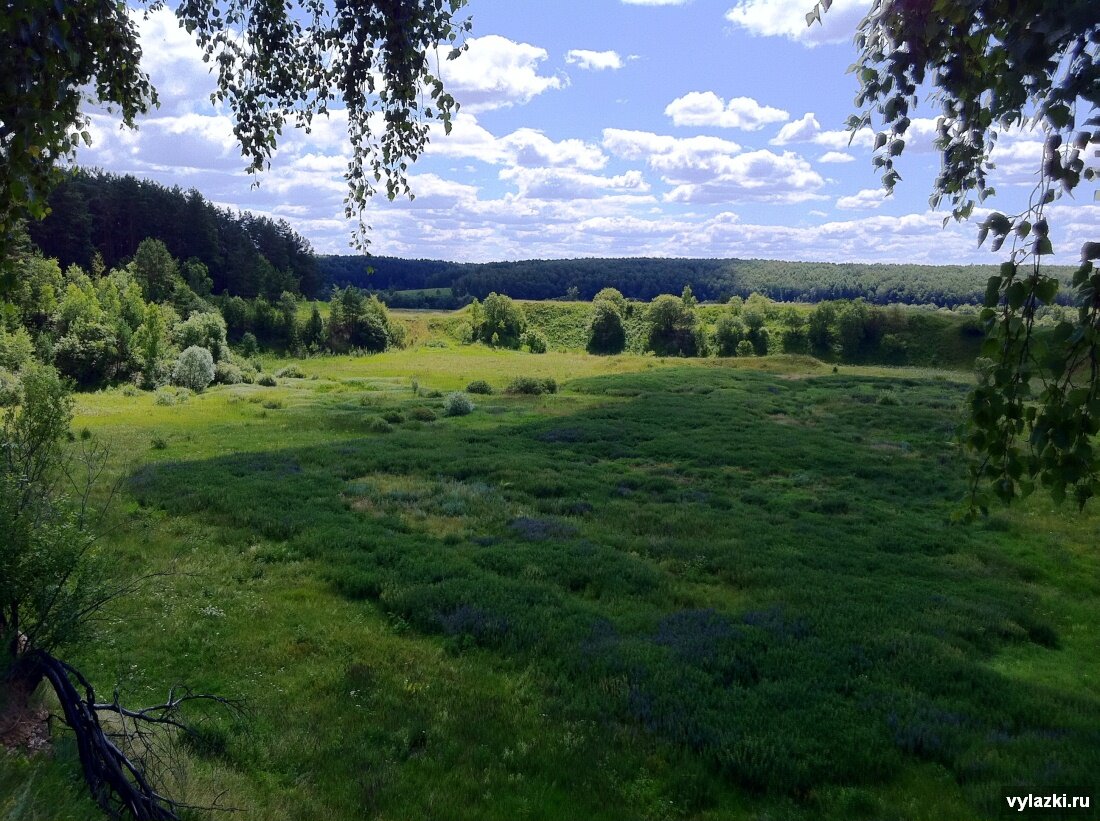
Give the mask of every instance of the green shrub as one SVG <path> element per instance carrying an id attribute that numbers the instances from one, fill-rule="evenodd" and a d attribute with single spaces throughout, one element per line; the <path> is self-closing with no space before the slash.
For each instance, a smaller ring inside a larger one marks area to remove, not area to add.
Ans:
<path id="1" fill-rule="evenodd" d="M 622 352 L 626 345 L 626 332 L 619 302 L 609 298 L 598 298 L 593 305 L 593 312 L 587 328 L 587 351 L 594 354 L 617 354 Z"/>
<path id="2" fill-rule="evenodd" d="M 271 374 L 261 374 L 256 381 L 259 385 L 266 387 L 273 387 L 277 386 L 277 381 Z"/>
<path id="3" fill-rule="evenodd" d="M 176 327 L 174 334 L 176 342 L 180 348 L 198 347 L 207 349 L 214 361 L 219 361 L 227 350 L 226 341 L 226 324 L 220 313 L 212 311 L 194 314 Z"/>
<path id="4" fill-rule="evenodd" d="M 531 353 L 540 354 L 545 353 L 548 349 L 548 343 L 546 337 L 536 330 L 528 330 L 522 336 L 522 344 L 526 345 Z"/>
<path id="5" fill-rule="evenodd" d="M 437 417 L 436 413 L 430 408 L 423 406 L 419 406 L 412 409 L 409 414 L 412 419 L 417 421 L 426 422 L 436 421 Z"/>
<path id="6" fill-rule="evenodd" d="M 455 392 L 447 395 L 444 405 L 444 416 L 461 416 L 470 414 L 475 408 L 474 404 L 465 393 Z"/>
<path id="7" fill-rule="evenodd" d="M 505 393 L 510 394 L 540 395 L 546 393 L 556 393 L 558 389 L 557 381 L 550 377 L 540 379 L 533 377 L 516 377 L 506 386 Z"/>
<path id="8" fill-rule="evenodd" d="M 268 409 L 281 409 L 285 406 L 281 399 L 267 399 L 262 402 L 262 407 Z"/>
<path id="9" fill-rule="evenodd" d="M 172 406 L 181 404 L 191 397 L 191 390 L 184 388 L 163 387 L 156 390 L 154 397 L 154 401 L 156 405 L 165 406 Z"/>
<path id="10" fill-rule="evenodd" d="M 193 345 L 182 352 L 175 363 L 172 374 L 172 383 L 196 391 L 200 391 L 207 387 L 214 379 L 215 375 L 214 361 L 211 352 L 205 348 Z"/>
<path id="11" fill-rule="evenodd" d="M 240 351 L 243 356 L 247 358 L 255 357 L 259 351 L 258 341 L 255 335 L 251 332 L 245 332 L 242 337 L 240 343 Z"/>
<path id="12" fill-rule="evenodd" d="M 286 378 L 305 378 L 305 375 L 300 368 L 296 364 L 291 364 L 284 367 L 275 373 L 275 377 Z"/>
<path id="13" fill-rule="evenodd" d="M 5 407 L 18 405 L 22 400 L 22 391 L 21 380 L 14 374 L 5 368 L 0 367 L 0 407 Z"/>
<path id="14" fill-rule="evenodd" d="M 751 357 L 756 355 L 756 350 L 752 342 L 746 338 L 737 343 L 735 354 L 741 357 Z"/>
<path id="15" fill-rule="evenodd" d="M 242 372 L 239 366 L 227 360 L 222 360 L 215 365 L 214 382 L 218 384 L 222 384 L 229 385 L 238 384 L 244 381 Z"/>
<path id="16" fill-rule="evenodd" d="M 31 361 L 34 355 L 34 344 L 28 332 L 22 326 L 10 333 L 4 330 L 3 325 L 0 323 L 0 368 L 4 368 L 10 371 L 18 371 Z"/>
<path id="17" fill-rule="evenodd" d="M 367 426 L 368 431 L 374 433 L 389 433 L 393 431 L 391 424 L 381 417 L 373 417 L 370 421 Z"/>
<path id="18" fill-rule="evenodd" d="M 495 293 L 490 293 L 483 304 L 472 306 L 471 315 L 476 338 L 493 346 L 518 347 L 527 324 L 524 312 L 511 298 Z"/>
<path id="19" fill-rule="evenodd" d="M 714 341 L 719 355 L 726 357 L 737 355 L 737 348 L 740 342 L 746 338 L 747 329 L 739 316 L 729 313 L 720 317 L 715 325 Z"/>
<path id="20" fill-rule="evenodd" d="M 382 415 L 382 418 L 389 423 L 394 424 L 399 424 L 406 421 L 406 417 L 401 413 L 397 411 L 388 411 Z"/>
<path id="21" fill-rule="evenodd" d="M 466 392 L 473 394 L 484 395 L 491 395 L 493 392 L 493 388 L 485 380 L 476 380 L 466 385 Z"/>
<path id="22" fill-rule="evenodd" d="M 648 349 L 661 356 L 684 356 L 689 357 L 698 355 L 698 339 L 696 333 L 697 316 L 693 304 L 680 298 L 666 294 L 659 296 L 652 301 L 646 313 L 646 322 L 648 326 Z"/>

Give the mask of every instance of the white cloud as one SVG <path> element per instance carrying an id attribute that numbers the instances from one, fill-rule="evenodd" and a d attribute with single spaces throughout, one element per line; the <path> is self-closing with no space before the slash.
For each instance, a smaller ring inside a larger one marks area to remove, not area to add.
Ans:
<path id="1" fill-rule="evenodd" d="M 766 149 L 743 153 L 738 143 L 711 137 L 676 138 L 647 132 L 604 129 L 602 146 L 613 155 L 629 160 L 641 160 L 660 174 L 662 181 L 672 188 L 664 197 L 667 202 L 690 203 L 713 203 L 746 201 L 780 203 L 789 203 L 822 198 L 816 193 L 826 182 L 806 160 L 790 151 L 779 155 Z"/>
<path id="2" fill-rule="evenodd" d="M 567 52 L 565 61 L 569 64 L 574 64 L 585 70 L 616 70 L 623 67 L 624 62 L 618 53 L 612 50 L 604 51 L 595 51 L 580 49 L 574 49 Z"/>
<path id="3" fill-rule="evenodd" d="M 646 132 L 609 128 L 604 130 L 602 144 L 605 149 L 618 156 L 628 160 L 647 160 L 659 170 L 676 167 L 705 164 L 715 157 L 735 155 L 742 150 L 738 143 L 720 138 L 707 136 L 680 138 Z"/>
<path id="4" fill-rule="evenodd" d="M 539 65 L 549 57 L 545 49 L 526 43 L 519 43 L 498 35 L 487 35 L 467 40 L 467 50 L 454 60 L 443 62 L 438 69 L 447 89 L 464 108 L 471 113 L 525 103 L 545 91 L 562 88 L 567 82 L 560 77 L 539 74 Z"/>
<path id="5" fill-rule="evenodd" d="M 607 158 L 598 147 L 578 139 L 569 139 L 557 142 L 550 139 L 540 131 L 528 128 L 520 128 L 500 140 L 501 145 L 510 153 L 510 157 L 515 164 L 526 166 L 569 166 L 584 170 L 598 170 L 606 164 Z"/>
<path id="6" fill-rule="evenodd" d="M 566 168 L 535 168 L 513 167 L 500 171 L 501 179 L 515 184 L 521 197 L 538 199 L 561 200 L 596 197 L 607 191 L 626 191 L 640 193 L 648 191 L 649 187 L 639 171 L 634 170 L 612 177 L 601 176 Z"/>
<path id="7" fill-rule="evenodd" d="M 828 151 L 818 158 L 818 162 L 823 163 L 834 163 L 839 164 L 852 162 L 856 159 L 850 154 L 837 151 Z"/>
<path id="8" fill-rule="evenodd" d="M 791 152 L 780 155 L 767 150 L 759 150 L 731 157 L 718 164 L 714 175 L 700 181 L 682 182 L 666 195 L 665 201 L 691 203 L 727 203 L 750 201 L 788 204 L 823 198 L 817 192 L 826 182 L 805 159 Z"/>
<path id="9" fill-rule="evenodd" d="M 569 166 L 588 171 L 598 170 L 606 165 L 607 158 L 598 146 L 579 139 L 552 140 L 541 131 L 530 128 L 521 128 L 503 137 L 497 137 L 480 125 L 476 117 L 463 111 L 454 118 L 451 134 L 445 134 L 442 127 L 434 127 L 425 155 L 471 158 L 491 165 L 556 166 Z"/>
<path id="10" fill-rule="evenodd" d="M 883 189 L 863 189 L 853 195 L 839 197 L 836 202 L 836 208 L 844 210 L 855 210 L 876 209 L 882 205 L 887 195 Z"/>
<path id="11" fill-rule="evenodd" d="M 781 36 L 810 47 L 828 43 L 850 42 L 854 37 L 858 23 L 870 8 L 870 0 L 834 0 L 831 9 L 822 15 L 822 23 L 807 26 L 806 15 L 814 4 L 809 0 L 741 0 L 726 12 L 726 19 L 756 36 Z"/>
<path id="12" fill-rule="evenodd" d="M 813 112 L 809 112 L 799 119 L 785 124 L 780 130 L 776 137 L 771 140 L 771 144 L 780 146 L 795 142 L 809 141 L 816 134 L 820 132 L 821 127 Z"/>
<path id="13" fill-rule="evenodd" d="M 202 52 L 194 38 L 181 27 L 173 12 L 166 8 L 161 8 L 145 13 L 131 9 L 130 14 L 138 30 L 142 49 L 141 66 L 148 74 L 161 99 L 163 113 L 180 113 L 191 111 L 210 112 L 212 108 L 209 97 L 216 84 L 207 64 L 202 61 Z"/>
<path id="14" fill-rule="evenodd" d="M 736 128 L 753 131 L 771 123 L 786 121 L 789 117 L 788 112 L 761 104 L 752 98 L 738 97 L 730 99 L 728 103 L 712 91 L 702 92 L 691 92 L 670 102 L 664 112 L 676 126 L 694 126 Z"/>
<path id="15" fill-rule="evenodd" d="M 871 148 L 874 143 L 874 133 L 868 128 L 858 131 L 853 139 L 852 133 L 846 130 L 823 130 L 820 123 L 813 112 L 808 112 L 799 119 L 785 124 L 774 138 L 768 142 L 773 145 L 784 146 L 793 143 L 814 143 L 836 151 L 844 150 L 852 146 L 863 148 Z"/>

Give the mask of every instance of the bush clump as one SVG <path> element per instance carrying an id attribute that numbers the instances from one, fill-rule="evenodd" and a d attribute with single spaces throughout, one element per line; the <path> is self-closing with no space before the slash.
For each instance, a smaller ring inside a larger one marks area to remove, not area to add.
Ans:
<path id="1" fill-rule="evenodd" d="M 474 404 L 465 393 L 459 392 L 455 392 L 447 395 L 444 404 L 444 416 L 461 416 L 470 414 L 475 408 Z"/>
<path id="2" fill-rule="evenodd" d="M 239 384 L 245 381 L 243 373 L 240 367 L 233 363 L 227 360 L 223 360 L 215 364 L 214 383 L 219 384 L 230 385 Z"/>
<path id="3" fill-rule="evenodd" d="M 391 433 L 393 429 L 392 425 L 384 419 L 380 417 L 373 417 L 367 426 L 368 431 L 375 433 Z"/>
<path id="4" fill-rule="evenodd" d="M 522 336 L 522 344 L 526 346 L 532 354 L 545 354 L 548 349 L 548 343 L 546 337 L 536 330 L 527 330 Z"/>
<path id="5" fill-rule="evenodd" d="M 22 390 L 21 381 L 18 376 L 3 367 L 0 367 L 0 407 L 5 407 L 18 405 L 22 400 Z"/>
<path id="6" fill-rule="evenodd" d="M 295 363 L 284 367 L 275 373 L 275 377 L 286 378 L 306 378 L 304 373 Z"/>
<path id="7" fill-rule="evenodd" d="M 547 393 L 557 393 L 558 387 L 555 378 L 549 377 L 541 379 L 533 377 L 515 377 L 508 385 L 504 392 L 508 394 L 539 395 Z"/>
<path id="8" fill-rule="evenodd" d="M 410 418 L 417 421 L 426 422 L 436 421 L 437 417 L 436 413 L 430 408 L 422 406 L 419 406 L 412 409 L 409 413 Z"/>
<path id="9" fill-rule="evenodd" d="M 482 395 L 491 395 L 493 392 L 493 387 L 483 380 L 476 380 L 466 385 L 466 392 L 468 393 Z"/>
<path id="10" fill-rule="evenodd" d="M 191 397 L 191 391 L 185 388 L 179 388 L 163 387 L 156 390 L 154 397 L 155 404 L 161 406 L 172 406 L 181 404 Z"/>
<path id="11" fill-rule="evenodd" d="M 266 387 L 273 387 L 277 386 L 277 381 L 271 374 L 261 374 L 256 381 L 257 384 Z"/>
<path id="12" fill-rule="evenodd" d="M 192 345 L 184 350 L 177 359 L 172 374 L 172 384 L 195 391 L 201 391 L 213 382 L 215 375 L 214 359 L 210 351 L 202 347 Z"/>

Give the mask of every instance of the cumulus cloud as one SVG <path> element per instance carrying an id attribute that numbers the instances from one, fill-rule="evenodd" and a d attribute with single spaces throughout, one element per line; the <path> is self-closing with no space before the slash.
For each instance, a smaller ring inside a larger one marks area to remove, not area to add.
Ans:
<path id="1" fill-rule="evenodd" d="M 774 138 L 769 141 L 771 145 L 784 146 L 794 143 L 813 143 L 837 151 L 854 146 L 862 148 L 871 148 L 874 143 L 874 133 L 868 127 L 857 132 L 853 138 L 852 133 L 846 130 L 824 130 L 813 112 L 808 112 L 799 119 L 785 124 Z"/>
<path id="2" fill-rule="evenodd" d="M 471 113 L 522 104 L 549 90 L 561 88 L 567 83 L 562 77 L 539 74 L 540 64 L 549 57 L 545 49 L 526 43 L 519 43 L 498 34 L 468 39 L 466 51 L 453 61 L 445 61 L 437 68 L 448 90 L 464 108 Z"/>
<path id="3" fill-rule="evenodd" d="M 809 112 L 799 119 L 785 124 L 780 130 L 775 138 L 770 141 L 771 144 L 780 146 L 789 144 L 793 142 L 801 142 L 810 140 L 815 135 L 821 131 L 821 126 L 813 112 Z"/>
<path id="4" fill-rule="evenodd" d="M 607 164 L 607 157 L 598 146 L 576 138 L 554 141 L 538 129 L 520 128 L 502 137 L 497 137 L 478 123 L 477 117 L 462 111 L 454 119 L 451 134 L 446 134 L 441 126 L 434 129 L 425 155 L 469 158 L 492 165 L 555 166 L 569 166 L 588 171 L 599 170 Z"/>
<path id="5" fill-rule="evenodd" d="M 702 92 L 691 92 L 670 102 L 664 112 L 676 126 L 694 126 L 735 128 L 752 131 L 758 130 L 768 124 L 789 120 L 789 112 L 761 104 L 752 98 L 738 97 L 726 101 L 712 91 Z"/>
<path id="6" fill-rule="evenodd" d="M 650 188 L 639 171 L 634 170 L 610 177 L 587 173 L 567 168 L 535 168 L 513 167 L 500 171 L 500 178 L 514 184 L 517 188 L 520 196 L 538 199 L 565 200 L 596 197 L 607 191 L 626 191 L 642 193 Z"/>
<path id="7" fill-rule="evenodd" d="M 863 189 L 853 195 L 839 197 L 836 202 L 836 208 L 844 210 L 857 210 L 876 209 L 882 205 L 887 195 L 883 189 Z"/>
<path id="8" fill-rule="evenodd" d="M 818 158 L 818 162 L 823 163 L 831 163 L 840 164 L 854 161 L 856 159 L 850 154 L 837 151 L 827 151 Z"/>
<path id="9" fill-rule="evenodd" d="M 870 0 L 834 0 L 831 9 L 822 16 L 822 23 L 807 26 L 806 15 L 812 5 L 804 0 L 742 0 L 728 10 L 725 16 L 730 22 L 756 36 L 780 36 L 811 47 L 829 43 L 851 42 L 858 24 L 871 5 Z"/>
<path id="10" fill-rule="evenodd" d="M 144 13 L 134 10 L 129 11 L 138 30 L 142 48 L 141 67 L 148 75 L 160 95 L 163 113 L 206 112 L 213 110 L 209 98 L 216 84 L 207 64 L 202 61 L 202 52 L 194 38 L 181 27 L 173 12 L 165 7 Z"/>
<path id="11" fill-rule="evenodd" d="M 661 180 L 672 188 L 664 197 L 667 202 L 688 203 L 712 203 L 746 201 L 780 203 L 789 203 L 821 198 L 817 192 L 826 182 L 806 160 L 791 151 L 779 155 L 766 149 L 743 153 L 738 143 L 711 137 L 677 138 L 648 132 L 605 129 L 602 145 L 607 151 L 623 159 L 643 161 L 661 175 Z"/>
<path id="12" fill-rule="evenodd" d="M 622 68 L 624 64 L 623 60 L 618 53 L 612 50 L 604 51 L 595 51 L 580 49 L 574 49 L 567 52 L 566 57 L 566 63 L 576 65 L 583 70 L 616 70 Z"/>
<path id="13" fill-rule="evenodd" d="M 665 196 L 668 202 L 701 203 L 713 203 L 753 201 L 780 204 L 789 204 L 824 198 L 816 192 L 826 183 L 805 159 L 791 152 L 785 152 L 780 155 L 764 149 L 732 157 L 720 164 L 716 175 L 701 181 L 680 183 Z"/>
<path id="14" fill-rule="evenodd" d="M 604 129 L 602 143 L 604 149 L 619 157 L 629 160 L 644 160 L 657 169 L 664 170 L 693 166 L 705 166 L 719 157 L 735 155 L 743 149 L 738 143 L 717 137 L 703 136 L 680 138 L 649 132 L 609 128 Z"/>

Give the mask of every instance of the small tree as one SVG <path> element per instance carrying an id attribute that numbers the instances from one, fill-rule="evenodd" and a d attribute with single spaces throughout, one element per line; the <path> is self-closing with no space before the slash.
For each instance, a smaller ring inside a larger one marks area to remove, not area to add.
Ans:
<path id="1" fill-rule="evenodd" d="M 226 323 L 219 312 L 210 311 L 194 314 L 175 328 L 175 341 L 180 348 L 187 348 L 195 346 L 205 348 L 213 357 L 214 361 L 220 360 L 228 349 L 226 338 Z"/>
<path id="2" fill-rule="evenodd" d="M 146 387 L 156 387 L 166 373 L 170 346 L 170 328 L 163 308 L 155 303 L 149 303 L 146 307 L 143 321 L 132 338 L 131 349 Z"/>
<path id="3" fill-rule="evenodd" d="M 650 305 L 646 315 L 648 327 L 648 348 L 661 355 L 686 356 L 695 356 L 697 352 L 697 343 L 695 328 L 697 319 L 694 309 L 688 307 L 682 299 L 667 294 L 656 297 Z"/>
<path id="4" fill-rule="evenodd" d="M 833 347 L 836 340 L 836 310 L 833 304 L 829 302 L 821 302 L 810 313 L 807 323 L 807 335 L 811 350 L 814 354 L 823 355 L 832 353 Z"/>
<path id="5" fill-rule="evenodd" d="M 626 311 L 627 302 L 624 296 L 618 289 L 611 287 L 605 287 L 598 292 L 593 298 L 593 304 L 603 300 L 607 300 L 613 303 L 621 315 L 625 315 Z"/>
<path id="6" fill-rule="evenodd" d="M 31 696 L 44 681 L 54 692 L 64 721 L 74 733 L 83 776 L 96 803 L 113 819 L 128 815 L 139 821 L 177 821 L 179 805 L 166 795 L 155 768 L 171 738 L 161 730 L 192 731 L 182 720 L 181 709 L 197 701 L 228 703 L 213 696 L 172 691 L 165 703 L 139 710 L 126 709 L 117 698 L 101 702 L 88 678 L 58 656 L 93 637 L 93 619 L 111 600 L 132 590 L 142 581 L 117 581 L 117 562 L 108 566 L 96 552 L 94 532 L 101 515 L 89 506 L 90 488 L 105 467 L 107 452 L 87 436 L 68 446 L 72 401 L 67 387 L 54 369 L 36 364 L 24 373 L 22 405 L 6 410 L 0 430 L 0 721 L 0 742 L 7 726 L 35 719 Z"/>
<path id="7" fill-rule="evenodd" d="M 587 330 L 587 349 L 590 354 L 619 354 L 626 348 L 626 333 L 620 308 L 613 297 L 599 296 L 593 303 L 593 310 Z M 620 293 L 618 298 L 626 305 Z M 615 289 L 604 289 L 601 294 L 606 291 Z"/>
<path id="8" fill-rule="evenodd" d="M 157 239 L 147 238 L 139 244 L 133 259 L 133 269 L 135 278 L 141 288 L 147 301 L 163 302 L 169 299 L 180 280 L 178 265 L 163 242 Z"/>
<path id="9" fill-rule="evenodd" d="M 717 322 L 715 328 L 715 344 L 720 356 L 732 356 L 737 355 L 737 348 L 740 342 L 746 338 L 747 329 L 740 317 L 730 314 L 724 314 Z"/>
<path id="10" fill-rule="evenodd" d="M 308 347 L 322 345 L 324 338 L 324 323 L 317 306 L 313 304 L 310 315 L 302 331 L 302 343 Z"/>
<path id="11" fill-rule="evenodd" d="M 213 382 L 215 375 L 215 367 L 212 355 L 206 348 L 191 346 L 182 352 L 176 361 L 172 374 L 172 380 L 174 384 L 196 391 L 201 391 Z"/>
<path id="12" fill-rule="evenodd" d="M 743 339 L 737 344 L 735 352 L 738 357 L 751 357 L 756 355 L 756 350 L 752 342 L 747 339 Z"/>
<path id="13" fill-rule="evenodd" d="M 527 323 L 522 309 L 509 297 L 493 292 L 488 296 L 480 307 L 481 323 L 474 328 L 477 338 L 490 344 L 513 348 L 518 347 Z"/>

